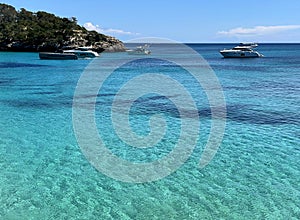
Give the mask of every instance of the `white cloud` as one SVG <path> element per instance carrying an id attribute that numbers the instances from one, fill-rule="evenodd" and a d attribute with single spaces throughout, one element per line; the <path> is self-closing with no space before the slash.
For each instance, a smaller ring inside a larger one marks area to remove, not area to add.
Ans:
<path id="1" fill-rule="evenodd" d="M 218 34 L 221 35 L 229 36 L 233 37 L 248 36 L 253 36 L 266 35 L 273 34 L 290 30 L 300 29 L 300 25 L 282 25 L 280 26 L 256 26 L 252 28 L 246 28 L 240 27 L 228 30 L 229 31 L 219 31 Z"/>
<path id="2" fill-rule="evenodd" d="M 122 30 L 118 29 L 114 29 L 110 28 L 106 29 L 101 28 L 99 25 L 95 25 L 90 22 L 88 22 L 84 24 L 84 27 L 88 30 L 90 31 L 93 30 L 103 34 L 110 34 L 115 35 L 113 34 L 122 35 L 137 35 L 140 33 L 135 33 Z"/>

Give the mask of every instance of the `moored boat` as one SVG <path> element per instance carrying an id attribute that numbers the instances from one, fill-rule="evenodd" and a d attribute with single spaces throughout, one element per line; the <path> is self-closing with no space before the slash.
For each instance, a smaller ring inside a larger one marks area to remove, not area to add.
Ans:
<path id="1" fill-rule="evenodd" d="M 77 49 L 67 50 L 63 50 L 63 53 L 69 53 L 74 54 L 79 58 L 90 58 L 99 57 L 99 53 L 96 52 L 92 50 L 91 51 L 91 47 L 78 47 Z"/>
<path id="2" fill-rule="evenodd" d="M 259 45 L 255 43 L 240 43 L 238 46 L 234 47 L 231 49 L 224 49 L 219 52 L 225 57 L 223 58 L 252 58 L 263 57 L 263 55 L 253 49 Z"/>
<path id="3" fill-rule="evenodd" d="M 139 46 L 134 49 L 128 50 L 127 51 L 128 54 L 133 55 L 147 55 L 151 54 L 151 50 L 149 50 L 149 45 L 145 44 L 144 46 Z"/>
<path id="4" fill-rule="evenodd" d="M 63 53 L 47 52 L 41 52 L 39 53 L 39 57 L 40 59 L 55 60 L 74 60 L 78 59 L 77 55 L 70 53 Z"/>

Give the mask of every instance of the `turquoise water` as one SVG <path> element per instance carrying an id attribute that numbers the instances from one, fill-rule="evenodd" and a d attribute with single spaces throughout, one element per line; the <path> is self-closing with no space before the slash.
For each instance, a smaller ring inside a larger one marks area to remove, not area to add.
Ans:
<path id="1" fill-rule="evenodd" d="M 220 80 L 226 100 L 227 112 L 226 128 L 223 141 L 213 160 L 203 170 L 198 167 L 199 158 L 208 137 L 210 121 L 210 111 L 205 94 L 180 67 L 150 59 L 142 59 L 121 69 L 110 78 L 97 99 L 96 112 L 97 126 L 107 145 L 116 155 L 135 162 L 152 161 L 164 156 L 170 151 L 179 133 L 180 119 L 176 106 L 165 97 L 154 94 L 142 97 L 133 104 L 130 114 L 132 130 L 145 136 L 149 131 L 148 117 L 158 112 L 165 115 L 168 125 L 165 138 L 153 150 L 145 149 L 132 149 L 117 138 L 110 121 L 110 108 L 114 95 L 125 81 L 141 72 L 163 72 L 174 77 L 187 87 L 194 97 L 198 107 L 201 125 L 200 138 L 192 155 L 177 171 L 158 181 L 138 184 L 121 182 L 110 178 L 95 169 L 86 159 L 81 151 L 74 134 L 72 120 L 72 109 L 73 95 L 80 76 L 92 60 L 51 61 L 39 60 L 37 53 L 0 53 L 0 169 L 0 219 L 300 219 L 300 167 L 299 163 L 300 153 L 300 44 L 260 44 L 259 51 L 266 56 L 260 59 L 223 59 L 217 51 L 231 45 L 190 44 L 189 46 L 201 54 L 208 62 Z M 125 57 L 126 53 L 103 53 L 99 59 L 113 59 Z M 166 45 L 159 49 L 170 51 L 170 46 Z"/>

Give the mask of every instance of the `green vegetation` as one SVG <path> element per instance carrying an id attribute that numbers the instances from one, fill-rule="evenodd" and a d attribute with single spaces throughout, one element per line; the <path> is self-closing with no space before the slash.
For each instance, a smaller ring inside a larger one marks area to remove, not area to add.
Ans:
<path id="1" fill-rule="evenodd" d="M 89 31 L 77 24 L 77 20 L 75 17 L 69 18 L 61 18 L 49 13 L 40 11 L 36 13 L 30 12 L 23 8 L 18 11 L 12 6 L 4 4 L 0 4 L 0 50 L 11 51 L 55 51 L 65 47 L 74 48 L 80 46 L 93 46 L 95 50 L 102 50 L 115 44 L 119 44 L 119 48 L 122 48 L 123 44 L 117 39 L 98 33 L 95 31 Z"/>

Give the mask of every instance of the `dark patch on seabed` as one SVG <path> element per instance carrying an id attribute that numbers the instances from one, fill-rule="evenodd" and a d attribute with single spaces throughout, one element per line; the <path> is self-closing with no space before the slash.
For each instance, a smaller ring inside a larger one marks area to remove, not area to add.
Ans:
<path id="1" fill-rule="evenodd" d="M 272 125 L 295 124 L 300 124 L 300 119 L 299 114 L 293 114 L 288 112 L 280 111 L 257 110 L 255 107 L 247 105 L 230 105 L 226 107 L 226 119 L 229 120 L 244 123 L 262 125 Z M 150 115 L 160 113 L 168 114 L 172 117 L 177 118 L 188 118 L 195 115 L 195 111 L 191 112 L 193 110 L 184 109 L 180 109 L 181 115 L 178 110 L 174 105 L 166 103 L 147 102 L 145 103 L 139 103 L 132 108 L 131 113 L 135 114 Z M 198 114 L 200 118 L 208 118 L 212 116 L 211 108 L 198 108 Z M 214 109 L 215 116 L 218 117 L 218 113 L 222 113 L 223 109 Z"/>
<path id="2" fill-rule="evenodd" d="M 243 123 L 262 125 L 280 125 L 289 124 L 300 125 L 300 119 L 299 114 L 293 114 L 288 112 L 280 111 L 256 110 L 255 106 L 247 105 L 226 105 L 226 119 L 229 121 L 233 121 Z M 198 114 L 200 118 L 211 118 L 212 112 L 209 107 L 205 108 L 198 108 L 197 113 L 195 110 L 185 109 L 177 109 L 175 105 L 170 103 L 165 103 L 149 102 L 137 103 L 130 109 L 130 114 L 141 115 L 151 115 L 160 113 L 168 115 L 175 118 L 190 118 L 195 116 L 195 114 Z M 1 103 L 10 106 L 17 108 L 39 108 L 43 109 L 48 108 L 71 108 L 73 102 L 72 97 L 56 97 L 53 102 L 48 100 L 42 101 L 37 99 L 17 100 L 2 100 Z M 223 109 L 214 109 L 215 116 L 218 117 L 218 113 L 222 113 Z M 104 101 L 104 102 L 99 103 L 97 101 L 96 104 L 105 105 L 110 104 Z M 221 116 L 224 114 L 220 114 L 220 118 Z"/>
<path id="3" fill-rule="evenodd" d="M 25 109 L 31 108 L 44 109 L 63 108 L 68 108 L 72 107 L 72 99 L 66 99 L 68 98 L 64 99 L 60 99 L 62 100 L 54 99 L 53 98 L 53 102 L 52 102 L 48 100 L 43 101 L 37 100 L 13 100 L 6 100 L 0 101 L 0 103 L 5 104 L 12 107 L 16 108 Z"/>
<path id="4" fill-rule="evenodd" d="M 229 105 L 231 106 L 227 106 L 227 119 L 238 122 L 253 124 L 264 125 L 275 125 L 292 124 L 296 124 L 296 125 L 300 124 L 300 119 L 299 114 L 293 114 L 289 112 L 279 111 L 257 110 L 254 108 L 244 105 L 246 106 L 240 105 Z"/>
<path id="5" fill-rule="evenodd" d="M 233 65 L 221 65 L 223 64 L 214 65 L 214 64 L 210 66 L 215 70 L 224 70 L 228 71 L 232 70 L 235 71 L 250 72 L 254 72 L 252 71 L 259 72 L 270 72 L 271 70 L 271 68 L 262 66 L 251 66 Z"/>
<path id="6" fill-rule="evenodd" d="M 52 91 L 45 91 L 41 92 L 33 92 L 29 94 L 40 95 L 47 95 L 60 94 L 60 92 Z"/>
<path id="7" fill-rule="evenodd" d="M 13 68 L 28 67 L 36 67 L 49 66 L 47 65 L 33 64 L 25 63 L 9 62 L 0 62 L 0 68 Z"/>
<path id="8" fill-rule="evenodd" d="M 8 78 L 4 79 L 0 79 L 0 86 L 5 86 L 14 84 L 14 82 L 15 82 L 20 78 Z"/>

